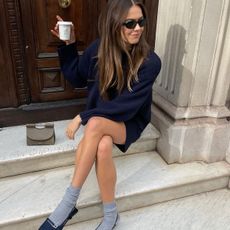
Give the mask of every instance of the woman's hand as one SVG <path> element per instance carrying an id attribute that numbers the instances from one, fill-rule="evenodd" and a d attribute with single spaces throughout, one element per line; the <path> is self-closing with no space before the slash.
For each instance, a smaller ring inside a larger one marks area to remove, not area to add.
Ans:
<path id="1" fill-rule="evenodd" d="M 59 36 L 59 28 L 58 23 L 59 21 L 63 21 L 63 19 L 58 15 L 56 16 L 57 22 L 53 30 L 51 28 L 51 33 L 55 36 L 60 39 Z M 74 25 L 72 25 L 71 28 L 70 40 L 66 41 L 63 41 L 67 44 L 65 45 L 68 45 L 75 42 L 76 41 L 75 34 Z"/>
<path id="2" fill-rule="evenodd" d="M 74 136 L 76 132 L 79 128 L 81 124 L 81 119 L 79 115 L 77 115 L 68 125 L 66 130 L 66 134 L 68 138 L 73 140 L 74 138 Z"/>

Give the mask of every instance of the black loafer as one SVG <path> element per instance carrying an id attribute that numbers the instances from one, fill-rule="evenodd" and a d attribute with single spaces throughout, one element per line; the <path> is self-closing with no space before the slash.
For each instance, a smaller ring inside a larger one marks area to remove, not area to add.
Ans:
<path id="1" fill-rule="evenodd" d="M 45 221 L 40 227 L 39 230 L 62 230 L 65 225 L 68 221 L 68 220 L 72 219 L 72 218 L 78 211 L 79 210 L 74 207 L 68 216 L 60 226 L 56 227 L 54 223 L 53 223 L 48 217 Z"/>

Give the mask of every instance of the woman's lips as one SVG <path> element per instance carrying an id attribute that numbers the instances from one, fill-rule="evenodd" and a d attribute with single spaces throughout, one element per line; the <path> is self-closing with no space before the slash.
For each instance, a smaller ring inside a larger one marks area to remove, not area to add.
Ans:
<path id="1" fill-rule="evenodd" d="M 135 37 L 140 37 L 140 34 L 133 34 L 130 36 Z"/>

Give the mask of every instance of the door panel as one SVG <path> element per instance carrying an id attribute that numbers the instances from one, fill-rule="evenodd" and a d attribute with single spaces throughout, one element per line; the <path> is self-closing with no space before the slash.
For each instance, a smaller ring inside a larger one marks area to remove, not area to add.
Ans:
<path id="1" fill-rule="evenodd" d="M 59 40 L 50 33 L 50 29 L 53 28 L 56 22 L 56 14 L 60 15 L 64 20 L 69 21 L 73 21 L 76 29 L 77 38 L 80 50 L 83 50 L 87 44 L 89 44 L 92 40 L 96 38 L 97 34 L 97 20 L 99 12 L 98 11 L 98 1 L 82 0 L 75 1 L 71 1 L 71 5 L 67 8 L 61 8 L 59 5 L 57 0 L 47 0 L 43 1 L 39 0 L 33 0 L 33 11 L 37 16 L 34 20 L 36 31 L 36 39 L 37 57 L 41 58 L 50 56 L 49 54 L 56 51 L 56 46 L 60 44 Z"/>
<path id="2" fill-rule="evenodd" d="M 93 40 L 97 38 L 97 22 L 100 10 L 100 8 L 105 4 L 105 0 L 96 1 L 86 0 L 71 1 L 71 5 L 67 8 L 61 8 L 57 0 L 20 0 L 22 12 L 22 17 L 24 28 L 27 65 L 28 69 L 28 78 L 30 83 L 31 99 L 32 102 L 40 102 L 61 100 L 86 97 L 86 89 L 73 89 L 64 79 L 59 68 L 59 62 L 57 54 L 57 47 L 63 44 L 60 40 L 53 36 L 50 31 L 54 26 L 56 22 L 56 15 L 60 15 L 65 20 L 72 21 L 75 26 L 78 48 L 79 51 L 83 51 Z M 30 16 L 27 12 L 31 12 Z"/>

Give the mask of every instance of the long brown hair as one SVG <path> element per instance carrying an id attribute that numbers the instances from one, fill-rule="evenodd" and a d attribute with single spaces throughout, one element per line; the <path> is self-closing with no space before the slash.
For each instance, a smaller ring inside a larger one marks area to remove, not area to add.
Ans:
<path id="1" fill-rule="evenodd" d="M 109 0 L 106 9 L 101 13 L 98 26 L 99 30 L 100 40 L 100 44 L 98 52 L 98 66 L 100 85 L 100 94 L 104 99 L 108 99 L 108 89 L 111 87 L 115 87 L 120 94 L 125 85 L 129 91 L 133 91 L 131 87 L 133 81 L 138 81 L 137 73 L 139 68 L 143 62 L 147 55 L 150 48 L 146 40 L 147 28 L 148 26 L 146 22 L 145 28 L 138 43 L 133 45 L 130 51 L 127 46 L 127 45 L 122 37 L 121 28 L 122 30 L 122 24 L 130 8 L 134 5 L 136 5 L 140 7 L 145 18 L 148 17 L 144 6 L 142 2 L 137 0 Z M 125 54 L 127 61 L 127 69 L 124 71 L 122 64 L 122 56 Z"/>

